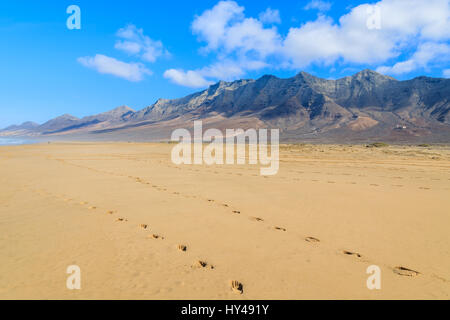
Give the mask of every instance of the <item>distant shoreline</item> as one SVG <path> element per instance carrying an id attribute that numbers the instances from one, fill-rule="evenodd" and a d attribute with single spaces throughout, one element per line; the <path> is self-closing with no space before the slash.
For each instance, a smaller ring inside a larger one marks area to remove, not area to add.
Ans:
<path id="1" fill-rule="evenodd" d="M 0 146 L 5 146 L 20 145 L 24 145 L 33 144 L 37 143 L 37 141 L 24 139 L 10 138 L 0 138 Z"/>

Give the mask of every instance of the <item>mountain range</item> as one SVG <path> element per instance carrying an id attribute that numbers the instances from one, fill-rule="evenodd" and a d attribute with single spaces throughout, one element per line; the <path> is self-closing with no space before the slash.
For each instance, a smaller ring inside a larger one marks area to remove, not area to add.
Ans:
<path id="1" fill-rule="evenodd" d="M 194 120 L 202 120 L 205 128 L 231 128 L 279 128 L 282 141 L 328 142 L 341 143 L 380 141 L 405 143 L 416 142 L 450 143 L 450 79 L 423 77 L 402 81 L 368 70 L 364 70 L 354 75 L 336 80 L 327 80 L 302 72 L 292 78 L 282 79 L 268 74 L 256 80 L 221 81 L 200 92 L 179 99 L 169 100 L 162 99 L 138 112 L 128 107 L 122 106 L 108 112 L 80 119 L 66 114 L 40 125 L 32 122 L 11 126 L 0 131 L 0 136 L 25 137 L 50 140 L 64 139 L 68 140 L 153 141 L 169 140 L 172 131 L 178 128 L 192 129 Z"/>

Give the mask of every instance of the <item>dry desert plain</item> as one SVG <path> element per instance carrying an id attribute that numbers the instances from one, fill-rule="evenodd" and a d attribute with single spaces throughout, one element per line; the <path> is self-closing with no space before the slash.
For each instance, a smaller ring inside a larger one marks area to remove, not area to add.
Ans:
<path id="1" fill-rule="evenodd" d="M 245 165 L 208 166 L 204 165 L 175 165 L 170 160 L 171 144 L 105 143 L 54 143 L 0 147 L 0 299 L 450 299 L 450 147 L 391 146 L 384 148 L 367 148 L 361 145 L 283 145 L 280 149 L 280 169 L 278 175 L 266 177 L 259 175 L 259 166 Z M 75 264 L 81 268 L 81 290 L 68 290 L 66 268 Z M 368 290 L 366 269 L 373 264 L 381 268 L 381 290 Z M 243 294 L 230 289 L 233 279 L 242 284 Z"/>

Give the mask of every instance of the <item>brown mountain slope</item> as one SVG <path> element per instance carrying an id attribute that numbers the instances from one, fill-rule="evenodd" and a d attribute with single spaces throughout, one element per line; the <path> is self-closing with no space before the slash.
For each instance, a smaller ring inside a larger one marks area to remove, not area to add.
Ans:
<path id="1" fill-rule="evenodd" d="M 292 78 L 282 79 L 268 75 L 256 80 L 241 80 L 233 82 L 220 82 L 203 91 L 175 100 L 159 100 L 154 104 L 137 112 L 125 107 L 100 115 L 81 119 L 65 116 L 50 121 L 39 127 L 30 129 L 28 133 L 48 137 L 82 138 L 96 140 L 142 140 L 149 141 L 169 139 L 172 130 L 182 127 L 190 128 L 194 119 L 203 119 L 206 128 L 210 127 L 223 128 L 280 128 L 282 140 L 291 141 L 297 140 L 331 142 L 347 142 L 373 140 L 382 140 L 398 142 L 428 141 L 433 142 L 450 142 L 450 79 L 442 79 L 421 77 L 406 81 L 398 81 L 370 70 L 364 70 L 354 75 L 336 80 L 325 80 L 303 72 Z"/>

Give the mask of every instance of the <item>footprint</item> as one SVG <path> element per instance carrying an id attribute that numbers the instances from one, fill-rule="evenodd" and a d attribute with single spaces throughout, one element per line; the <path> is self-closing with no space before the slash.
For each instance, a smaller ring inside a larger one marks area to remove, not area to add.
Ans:
<path id="1" fill-rule="evenodd" d="M 402 276 L 414 277 L 419 275 L 421 274 L 417 271 L 413 270 L 400 266 L 398 267 L 396 267 L 393 269 L 394 273 L 395 273 Z"/>
<path id="2" fill-rule="evenodd" d="M 231 282 L 231 288 L 234 293 L 239 294 L 243 294 L 243 284 L 238 281 L 234 280 L 232 281 Z"/>
<path id="3" fill-rule="evenodd" d="M 164 240 L 164 237 L 161 236 L 156 234 L 152 234 L 152 235 L 148 237 L 154 239 L 159 239 Z"/>
<path id="4" fill-rule="evenodd" d="M 241 212 L 236 210 L 234 211 L 233 212 L 233 213 L 238 214 L 242 213 Z"/>
<path id="5" fill-rule="evenodd" d="M 263 222 L 264 220 L 262 218 L 256 217 L 252 217 L 251 220 L 258 222 Z"/>
<path id="6" fill-rule="evenodd" d="M 448 282 L 450 281 L 446 279 L 435 274 L 430 275 L 434 278 L 444 282 Z"/>
<path id="7" fill-rule="evenodd" d="M 98 208 L 94 206 L 90 206 L 89 209 L 90 210 L 95 210 Z"/>
<path id="8" fill-rule="evenodd" d="M 360 258 L 363 256 L 358 253 L 352 252 L 345 250 L 344 249 L 343 254 L 351 256 L 356 256 L 354 257 Z"/>
<path id="9" fill-rule="evenodd" d="M 140 228 L 145 229 L 149 228 L 148 227 L 148 225 L 146 224 L 140 224 Z"/>
<path id="10" fill-rule="evenodd" d="M 179 251 L 186 252 L 187 250 L 187 246 L 183 245 L 178 245 L 177 247 Z"/>
<path id="11" fill-rule="evenodd" d="M 115 221 L 120 222 L 127 222 L 128 220 L 124 218 L 119 218 Z"/>
<path id="12" fill-rule="evenodd" d="M 286 229 L 281 227 L 275 226 L 274 229 L 280 231 L 286 232 L 288 230 Z"/>
<path id="13" fill-rule="evenodd" d="M 214 269 L 214 266 L 210 265 L 207 262 L 199 260 L 197 261 L 193 264 L 192 268 L 196 268 L 200 269 L 205 268 Z"/>
<path id="14" fill-rule="evenodd" d="M 305 241 L 313 243 L 317 243 L 321 241 L 320 240 L 316 238 L 312 237 L 307 237 L 306 236 Z"/>
<path id="15" fill-rule="evenodd" d="M 115 211 L 109 211 L 106 213 L 111 215 L 115 213 Z"/>

